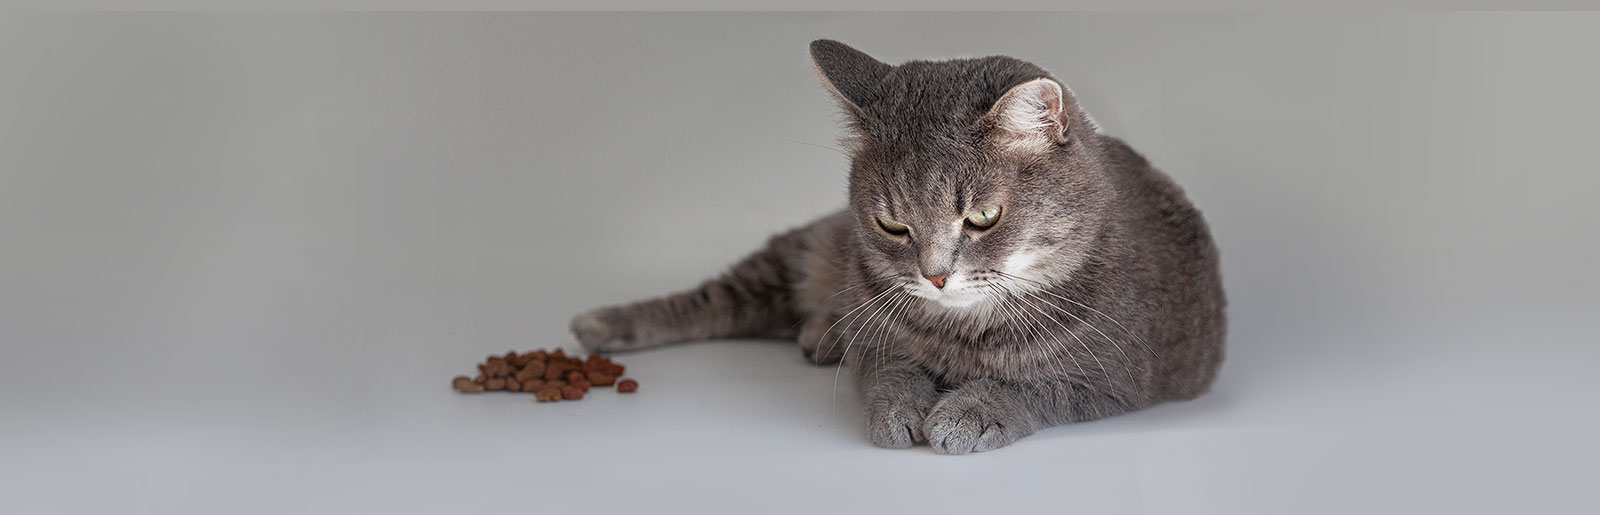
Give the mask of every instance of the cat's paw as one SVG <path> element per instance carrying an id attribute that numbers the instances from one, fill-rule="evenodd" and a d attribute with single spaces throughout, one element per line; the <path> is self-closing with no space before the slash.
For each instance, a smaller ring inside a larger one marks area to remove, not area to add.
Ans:
<path id="1" fill-rule="evenodd" d="M 570 323 L 570 330 L 580 343 L 591 352 L 599 352 L 625 350 L 634 346 L 635 341 L 631 321 L 621 314 L 619 309 L 607 307 L 594 310 L 575 316 Z"/>
<path id="2" fill-rule="evenodd" d="M 949 393 L 935 405 L 924 421 L 923 430 L 933 451 L 944 454 L 965 454 L 971 452 L 982 452 L 1003 447 L 1032 432 L 1024 420 L 1011 403 L 996 399 L 983 390 L 974 391 L 960 389 Z"/>
<path id="3" fill-rule="evenodd" d="M 838 345 L 830 345 L 829 342 L 836 339 L 828 335 L 836 334 L 830 331 L 831 323 L 824 323 L 824 319 L 807 320 L 796 339 L 805 358 L 810 362 L 816 365 L 833 365 L 839 363 L 843 356 L 843 348 Z"/>
<path id="4" fill-rule="evenodd" d="M 869 408 L 867 413 L 869 438 L 873 444 L 885 448 L 907 448 L 916 443 L 927 441 L 923 430 L 923 424 L 928 408 L 916 406 L 910 403 L 898 402 L 889 403 L 885 402 Z"/>

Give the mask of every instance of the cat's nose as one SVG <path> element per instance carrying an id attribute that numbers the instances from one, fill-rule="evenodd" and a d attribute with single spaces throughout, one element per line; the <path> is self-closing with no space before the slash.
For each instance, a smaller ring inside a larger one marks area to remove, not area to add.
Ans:
<path id="1" fill-rule="evenodd" d="M 938 288 L 943 288 L 946 280 L 950 275 L 947 274 L 942 275 L 924 275 L 924 278 Z"/>

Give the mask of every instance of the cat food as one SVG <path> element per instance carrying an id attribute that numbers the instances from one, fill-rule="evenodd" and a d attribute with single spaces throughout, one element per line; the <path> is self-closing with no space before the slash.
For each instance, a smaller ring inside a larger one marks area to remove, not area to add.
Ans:
<path id="1" fill-rule="evenodd" d="M 484 386 L 475 382 L 471 379 L 464 376 L 458 376 L 453 380 L 452 385 L 455 389 L 464 393 L 480 393 L 485 390 Z"/>
<path id="2" fill-rule="evenodd" d="M 452 388 L 463 393 L 480 393 L 486 391 L 501 391 L 531 393 L 538 402 L 553 402 L 563 400 L 580 400 L 594 387 L 615 386 L 619 392 L 635 392 L 639 384 L 633 379 L 618 380 L 626 368 L 601 355 L 593 354 L 584 358 L 568 357 L 562 349 L 549 351 L 538 349 L 527 353 L 512 351 L 500 356 L 490 356 L 476 367 L 480 373 L 475 377 L 457 376 L 452 381 Z"/>
<path id="3" fill-rule="evenodd" d="M 591 371 L 586 374 L 586 379 L 595 386 L 611 386 L 615 384 L 617 377 L 606 372 L 595 370 L 597 371 Z"/>

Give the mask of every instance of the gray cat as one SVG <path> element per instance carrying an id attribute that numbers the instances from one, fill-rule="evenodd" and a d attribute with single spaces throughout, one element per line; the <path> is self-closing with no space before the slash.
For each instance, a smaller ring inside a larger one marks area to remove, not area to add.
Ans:
<path id="1" fill-rule="evenodd" d="M 1173 181 L 1121 141 L 1102 133 L 1061 84 L 1036 65 L 1007 57 L 908 62 L 894 67 L 838 42 L 820 39 L 810 45 L 812 62 L 848 117 L 851 168 L 847 209 L 772 238 L 766 246 L 695 289 L 660 298 L 591 311 L 575 318 L 570 327 L 580 341 L 594 351 L 624 351 L 688 340 L 731 337 L 797 338 L 805 357 L 817 364 L 848 363 L 864 406 L 872 443 L 899 449 L 924 441 L 937 452 L 955 454 L 996 449 L 1045 427 L 1118 415 L 1168 400 L 1190 400 L 1207 390 L 1223 357 L 1225 318 L 1217 252 L 1203 218 Z"/>

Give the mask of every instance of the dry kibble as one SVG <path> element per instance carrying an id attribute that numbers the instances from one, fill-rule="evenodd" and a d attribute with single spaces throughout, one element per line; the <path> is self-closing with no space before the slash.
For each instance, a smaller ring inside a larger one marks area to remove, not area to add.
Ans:
<path id="1" fill-rule="evenodd" d="M 520 382 L 527 382 L 531 380 L 542 378 L 545 367 L 542 361 L 531 362 L 514 376 Z"/>
<path id="2" fill-rule="evenodd" d="M 619 391 L 630 392 L 637 390 L 637 382 L 631 379 L 617 382 L 625 368 L 600 354 L 567 356 L 562 348 L 549 351 L 538 349 L 523 354 L 513 350 L 499 356 L 491 355 L 477 365 L 479 373 L 476 377 L 459 376 L 452 379 L 452 388 L 464 393 L 479 393 L 485 391 L 502 391 L 533 393 L 536 400 L 546 402 L 581 399 L 594 386 L 617 386 Z"/>
<path id="3" fill-rule="evenodd" d="M 586 378 L 593 386 L 611 386 L 615 384 L 616 376 L 610 374 L 602 371 L 597 370 L 595 371 L 591 371 L 586 374 Z"/>
<path id="4" fill-rule="evenodd" d="M 483 372 L 491 378 L 495 378 L 506 377 L 512 375 L 513 369 L 509 363 L 502 358 L 496 358 L 490 357 L 486 363 Z"/>

